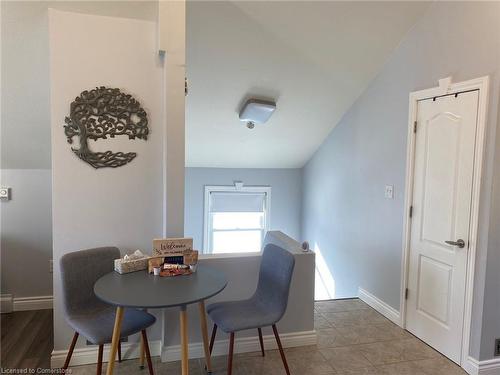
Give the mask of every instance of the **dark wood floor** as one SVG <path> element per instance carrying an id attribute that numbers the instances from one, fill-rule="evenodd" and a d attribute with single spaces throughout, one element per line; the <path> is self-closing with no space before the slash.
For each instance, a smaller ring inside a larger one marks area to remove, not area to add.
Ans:
<path id="1" fill-rule="evenodd" d="M 1 342 L 0 349 L 1 355 L 0 364 L 2 368 L 50 368 L 50 357 L 53 347 L 53 310 L 36 310 L 34 311 L 21 311 L 5 314 L 0 314 L 1 324 Z"/>

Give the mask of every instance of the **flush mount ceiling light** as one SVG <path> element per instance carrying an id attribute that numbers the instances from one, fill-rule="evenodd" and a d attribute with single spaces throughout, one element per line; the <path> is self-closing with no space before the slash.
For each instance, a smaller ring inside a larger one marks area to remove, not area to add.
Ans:
<path id="1" fill-rule="evenodd" d="M 242 109 L 239 115 L 239 121 L 246 122 L 246 126 L 250 129 L 254 128 L 255 124 L 262 124 L 266 122 L 272 115 L 276 108 L 276 103 L 272 101 L 267 101 L 255 99 L 249 99 L 245 104 Z"/>

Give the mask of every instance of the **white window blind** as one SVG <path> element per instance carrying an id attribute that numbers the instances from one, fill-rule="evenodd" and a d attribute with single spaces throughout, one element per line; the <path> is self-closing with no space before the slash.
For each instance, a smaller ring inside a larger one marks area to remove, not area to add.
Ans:
<path id="1" fill-rule="evenodd" d="M 260 251 L 262 243 L 269 225 L 270 209 L 270 187 L 246 187 L 238 188 L 226 186 L 205 186 L 205 192 L 204 253 L 223 253 L 256 252 Z"/>
<path id="2" fill-rule="evenodd" d="M 210 203 L 210 212 L 263 212 L 265 208 L 266 193 L 256 193 L 234 192 L 211 192 L 210 195 L 211 202 Z"/>

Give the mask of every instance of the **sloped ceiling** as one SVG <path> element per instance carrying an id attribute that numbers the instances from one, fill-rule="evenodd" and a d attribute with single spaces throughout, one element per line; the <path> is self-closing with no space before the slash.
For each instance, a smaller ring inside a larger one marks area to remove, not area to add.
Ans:
<path id="1" fill-rule="evenodd" d="M 372 80 L 392 52 L 428 7 L 428 3 L 418 2 L 298 2 L 294 1 L 260 2 L 228 2 L 194 1 L 187 4 L 187 74 L 190 83 L 186 111 L 186 153 L 187 167 L 291 168 L 303 166 L 316 150 L 341 117 Z M 269 122 L 249 130 L 237 118 L 244 100 L 249 97 L 276 99 L 277 109 Z"/>

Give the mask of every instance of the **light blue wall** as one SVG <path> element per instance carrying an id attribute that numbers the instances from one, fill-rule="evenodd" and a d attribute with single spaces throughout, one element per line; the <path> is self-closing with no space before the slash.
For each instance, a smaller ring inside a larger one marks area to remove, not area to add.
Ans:
<path id="1" fill-rule="evenodd" d="M 492 80 L 488 117 L 487 144 L 481 205 L 480 229 L 476 271 L 471 353 L 474 358 L 483 359 L 492 358 L 494 337 L 500 337 L 500 271 L 500 234 L 498 230 L 500 221 L 500 157 L 497 155 L 496 172 L 493 167 L 500 79 L 500 3 L 469 3 L 437 2 L 428 11 L 393 54 L 377 77 L 346 114 L 303 170 L 303 224 L 302 235 L 321 251 L 334 280 L 335 298 L 357 296 L 359 286 L 366 289 L 380 299 L 399 310 L 403 221 L 403 205 L 408 117 L 408 96 L 411 91 L 437 86 L 437 80 L 451 75 L 455 82 L 490 75 Z M 390 200 L 384 198 L 385 184 L 394 184 L 395 198 Z M 488 238 L 489 217 L 495 225 Z M 496 141 L 496 149 L 500 151 L 500 131 Z M 491 189 L 493 179 L 495 189 L 492 196 Z M 486 256 L 489 265 L 486 271 Z"/>
<path id="2" fill-rule="evenodd" d="M 301 169 L 241 169 L 219 168 L 186 168 L 185 183 L 185 235 L 194 238 L 194 248 L 201 249 L 203 244 L 204 185 L 234 185 L 234 181 L 242 181 L 246 186 L 257 185 L 268 185 L 272 187 L 271 218 L 270 229 L 281 231 L 301 242 L 301 202 L 302 192 Z"/>

